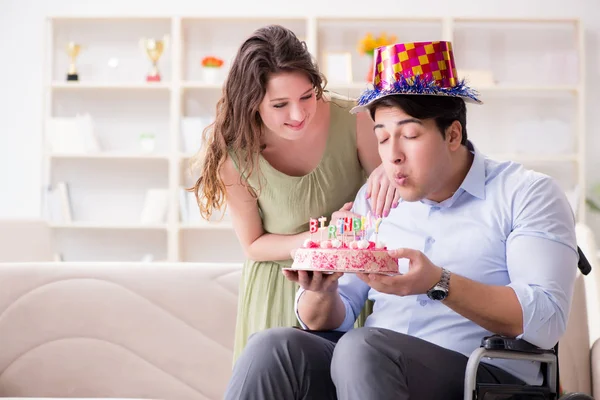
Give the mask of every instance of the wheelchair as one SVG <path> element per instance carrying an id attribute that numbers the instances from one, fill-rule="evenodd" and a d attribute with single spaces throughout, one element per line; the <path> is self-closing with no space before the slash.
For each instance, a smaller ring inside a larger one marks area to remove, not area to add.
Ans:
<path id="1" fill-rule="evenodd" d="M 494 335 L 482 339 L 481 347 L 474 351 L 470 356 L 466 368 L 464 386 L 464 400 L 518 400 L 522 399 L 547 400 L 595 400 L 588 395 L 581 393 L 571 393 L 558 397 L 560 384 L 558 362 L 558 344 L 552 349 L 541 349 L 525 341 Z M 541 363 L 545 378 L 542 386 L 493 384 L 477 384 L 476 379 L 477 369 L 482 358 L 495 358 L 519 360 L 537 361 Z M 579 247 L 578 248 L 579 258 L 578 267 L 583 275 L 588 275 L 591 271 L 591 265 Z"/>

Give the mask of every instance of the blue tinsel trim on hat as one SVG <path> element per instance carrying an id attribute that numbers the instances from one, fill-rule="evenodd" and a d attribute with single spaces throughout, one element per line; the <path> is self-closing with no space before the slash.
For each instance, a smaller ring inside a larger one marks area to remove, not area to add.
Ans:
<path id="1" fill-rule="evenodd" d="M 392 84 L 391 88 L 385 90 L 371 89 L 367 89 L 359 98 L 357 103 L 360 106 L 367 104 L 383 96 L 398 94 L 440 95 L 460 97 L 467 97 L 477 102 L 481 101 L 478 98 L 479 93 L 475 90 L 467 86 L 464 79 L 459 81 L 457 85 L 451 88 L 446 88 L 440 87 L 431 79 L 421 78 L 421 76 L 416 76 L 409 81 L 404 76 L 400 76 L 399 79 Z"/>

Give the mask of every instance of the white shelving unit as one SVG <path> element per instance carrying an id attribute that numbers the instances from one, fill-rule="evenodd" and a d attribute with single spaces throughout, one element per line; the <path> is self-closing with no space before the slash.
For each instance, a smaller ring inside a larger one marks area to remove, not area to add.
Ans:
<path id="1" fill-rule="evenodd" d="M 329 90 L 355 97 L 366 88 L 370 59 L 357 53 L 357 43 L 367 32 L 393 34 L 401 41 L 452 40 L 459 71 L 485 70 L 491 73 L 494 81 L 477 86 L 486 105 L 468 108 L 468 134 L 480 150 L 494 158 L 515 160 L 556 177 L 567 192 L 577 187 L 580 194 L 585 194 L 585 143 L 583 30 L 578 20 L 550 20 L 386 17 L 378 18 L 212 18 L 175 16 L 162 18 L 134 17 L 52 17 L 47 20 L 47 66 L 45 80 L 45 137 L 48 142 L 48 123 L 55 118 L 68 118 L 89 114 L 101 149 L 93 152 L 54 152 L 48 146 L 43 159 L 44 189 L 67 183 L 71 219 L 51 219 L 60 252 L 65 260 L 95 260 L 242 261 L 243 255 L 230 221 L 201 221 L 197 211 L 181 202 L 182 187 L 189 187 L 197 179 L 188 173 L 188 161 L 200 142 L 201 126 L 210 122 L 222 88 L 222 80 L 206 81 L 199 63 L 204 56 L 216 56 L 225 60 L 220 79 L 224 77 L 238 46 L 258 27 L 275 23 L 289 27 L 304 41 L 321 66 L 329 52 L 351 52 L 352 82 L 339 84 L 329 77 Z M 138 44 L 141 38 L 162 38 L 168 35 L 168 45 L 158 64 L 162 77 L 161 82 L 144 82 L 151 63 Z M 141 222 L 147 192 L 156 188 L 167 196 L 164 218 Z M 80 78 L 78 82 L 67 82 L 68 59 L 65 49 L 69 40 L 83 45 L 76 63 Z M 155 139 L 153 151 L 143 151 L 140 134 L 152 134 Z M 584 196 L 579 201 L 578 220 L 585 220 Z"/>

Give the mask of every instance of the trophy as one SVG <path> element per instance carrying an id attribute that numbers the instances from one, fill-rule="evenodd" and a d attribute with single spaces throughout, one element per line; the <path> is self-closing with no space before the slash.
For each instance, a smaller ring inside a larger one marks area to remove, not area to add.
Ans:
<path id="1" fill-rule="evenodd" d="M 168 37 L 164 35 L 163 39 L 154 39 L 142 38 L 140 41 L 140 45 L 142 49 L 148 56 L 152 62 L 152 66 L 146 78 L 146 82 L 160 82 L 161 78 L 160 73 L 157 66 L 158 61 L 166 47 L 168 43 Z"/>
<path id="2" fill-rule="evenodd" d="M 75 65 L 75 60 L 81 50 L 81 46 L 79 44 L 72 42 L 68 42 L 66 50 L 68 55 L 70 59 L 70 62 L 67 77 L 67 81 L 78 81 L 79 77 Z"/>

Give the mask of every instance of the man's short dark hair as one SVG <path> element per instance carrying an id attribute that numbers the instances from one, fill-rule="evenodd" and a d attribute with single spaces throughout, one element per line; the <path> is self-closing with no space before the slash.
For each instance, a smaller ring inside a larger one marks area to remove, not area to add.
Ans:
<path id="1" fill-rule="evenodd" d="M 464 100 L 459 97 L 424 95 L 390 95 L 377 100 L 367 107 L 372 119 L 374 119 L 375 111 L 380 108 L 385 108 L 396 107 L 401 109 L 407 114 L 414 118 L 422 120 L 433 119 L 444 138 L 446 129 L 456 120 L 459 121 L 462 127 L 462 137 L 461 144 L 466 145 L 467 140 L 466 117 L 466 106 Z"/>

